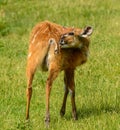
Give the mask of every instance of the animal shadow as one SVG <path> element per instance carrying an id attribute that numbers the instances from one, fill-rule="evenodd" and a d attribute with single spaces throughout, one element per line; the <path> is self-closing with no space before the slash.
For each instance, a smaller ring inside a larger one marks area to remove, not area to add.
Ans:
<path id="1" fill-rule="evenodd" d="M 116 106 L 102 105 L 102 106 L 98 108 L 93 106 L 94 107 L 87 107 L 89 108 L 85 107 L 81 107 L 83 108 L 81 109 L 82 108 L 78 109 L 77 115 L 78 113 L 78 119 L 82 119 L 87 118 L 91 116 L 97 116 L 102 114 L 103 113 L 120 113 L 120 106 Z"/>

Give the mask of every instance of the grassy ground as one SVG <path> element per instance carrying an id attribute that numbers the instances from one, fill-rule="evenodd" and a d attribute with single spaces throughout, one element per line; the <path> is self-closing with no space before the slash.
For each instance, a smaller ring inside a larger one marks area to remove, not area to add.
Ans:
<path id="1" fill-rule="evenodd" d="M 62 25 L 67 26 L 83 27 L 87 25 L 92 25 L 94 28 L 94 32 L 91 38 L 90 57 L 88 62 L 84 65 L 78 68 L 76 72 L 76 101 L 78 112 L 78 121 L 74 122 L 71 117 L 71 109 L 70 98 L 68 98 L 66 115 L 62 119 L 59 115 L 59 111 L 62 103 L 61 97 L 63 96 L 63 73 L 61 73 L 55 82 L 53 86 L 51 97 L 51 122 L 50 129 L 55 130 L 120 130 L 120 4 L 119 0 L 76 0 L 72 1 L 68 0 L 63 1 L 63 0 L 19 0 L 0 0 L 0 130 L 41 130 L 45 129 L 44 123 L 45 105 L 45 81 L 47 77 L 47 73 L 38 72 L 35 77 L 33 85 L 33 95 L 31 103 L 31 109 L 30 111 L 31 119 L 29 123 L 26 123 L 25 118 L 26 94 L 25 96 L 26 86 L 26 82 L 25 71 L 29 34 L 32 28 L 36 23 L 40 21 L 47 20 L 55 22 Z"/>

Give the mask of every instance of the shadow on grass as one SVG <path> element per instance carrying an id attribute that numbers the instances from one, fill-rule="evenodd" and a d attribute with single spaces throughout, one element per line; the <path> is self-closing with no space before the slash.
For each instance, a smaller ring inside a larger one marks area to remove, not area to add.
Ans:
<path id="1" fill-rule="evenodd" d="M 102 114 L 103 113 L 112 113 L 110 114 L 115 113 L 120 113 L 120 107 L 119 106 L 115 106 L 115 107 L 107 105 L 104 105 L 99 108 L 93 107 L 88 108 L 84 107 L 82 109 L 78 109 L 77 115 L 78 113 L 78 119 L 89 118 L 87 117 L 93 116 L 97 116 Z"/>
<path id="2" fill-rule="evenodd" d="M 113 107 L 115 106 L 103 105 L 102 106 L 98 108 L 94 106 L 89 107 L 85 106 L 81 107 L 83 108 L 78 108 L 77 115 L 78 113 L 78 120 L 79 120 L 91 117 L 92 116 L 98 116 L 104 113 L 112 113 L 110 114 L 115 113 L 120 113 L 120 107 L 118 106 Z M 21 121 L 18 123 L 17 124 L 17 130 L 33 130 L 33 123 L 29 120 L 27 121 Z M 71 113 L 67 114 L 67 112 L 63 118 L 62 116 L 62 120 L 64 120 L 68 121 L 72 120 L 72 118 Z M 59 119 L 57 118 L 52 118 L 50 125 L 51 124 L 56 122 L 57 123 Z"/>

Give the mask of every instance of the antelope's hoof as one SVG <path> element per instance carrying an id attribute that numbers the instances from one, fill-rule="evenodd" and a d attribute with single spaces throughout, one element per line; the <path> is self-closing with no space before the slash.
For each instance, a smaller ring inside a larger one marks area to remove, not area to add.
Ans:
<path id="1" fill-rule="evenodd" d="M 45 118 L 45 122 L 46 128 L 49 128 L 50 122 L 50 120 L 46 119 Z"/>
<path id="2" fill-rule="evenodd" d="M 78 117 L 76 113 L 73 113 L 72 115 L 74 120 L 78 120 Z"/>
<path id="3" fill-rule="evenodd" d="M 64 110 L 60 110 L 60 115 L 62 118 L 65 114 L 65 111 Z"/>
<path id="4" fill-rule="evenodd" d="M 50 117 L 48 116 L 45 117 L 45 122 L 46 128 L 49 128 L 50 121 Z"/>

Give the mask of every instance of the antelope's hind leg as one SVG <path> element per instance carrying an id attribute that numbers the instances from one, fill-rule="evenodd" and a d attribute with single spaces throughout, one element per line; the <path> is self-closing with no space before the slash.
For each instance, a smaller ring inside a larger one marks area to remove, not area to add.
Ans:
<path id="1" fill-rule="evenodd" d="M 58 75 L 59 71 L 60 70 L 55 70 L 55 69 L 53 66 L 54 69 L 50 69 L 48 79 L 47 77 L 46 86 L 46 110 L 45 121 L 47 128 L 49 126 L 50 118 L 50 114 L 49 110 L 50 106 L 50 95 L 53 81 L 55 80 Z"/>
<path id="2" fill-rule="evenodd" d="M 26 119 L 29 119 L 29 115 L 30 103 L 32 95 L 32 83 L 33 79 L 36 69 L 37 65 L 33 62 L 32 61 L 28 59 L 27 67 L 26 71 L 27 77 L 27 86 L 26 93 L 27 99 L 26 112 Z M 34 65 L 32 64 L 34 63 Z"/>

